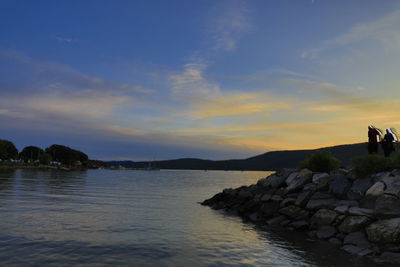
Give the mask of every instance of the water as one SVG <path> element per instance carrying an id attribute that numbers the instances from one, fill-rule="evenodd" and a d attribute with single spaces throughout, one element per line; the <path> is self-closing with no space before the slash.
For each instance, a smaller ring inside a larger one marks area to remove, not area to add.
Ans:
<path id="1" fill-rule="evenodd" d="M 324 242 L 307 241 L 304 235 L 272 228 L 264 228 L 243 221 L 239 218 L 197 204 L 219 192 L 224 188 L 252 184 L 269 173 L 265 172 L 195 171 L 129 171 L 93 170 L 77 172 L 46 171 L 36 170 L 0 170 L 0 266 L 41 266 L 45 265 L 64 266 L 76 265 L 87 266 L 223 266 L 228 265 L 251 266 L 375 266 L 374 264 L 358 257 L 351 256 Z"/>

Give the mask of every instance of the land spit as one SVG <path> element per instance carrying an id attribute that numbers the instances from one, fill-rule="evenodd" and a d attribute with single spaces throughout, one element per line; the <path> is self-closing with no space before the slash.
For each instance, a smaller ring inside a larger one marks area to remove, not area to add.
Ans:
<path id="1" fill-rule="evenodd" d="M 349 253 L 370 258 L 380 263 L 400 264 L 400 170 L 394 170 L 390 172 L 377 173 L 366 177 L 358 178 L 349 170 L 342 169 L 333 171 L 329 173 L 318 173 L 305 169 L 299 171 L 285 169 L 260 180 L 255 184 L 234 189 L 226 189 L 201 203 L 217 210 L 222 210 L 239 215 L 256 223 L 285 227 L 291 230 L 304 231 L 310 238 L 323 239 L 338 246 Z"/>

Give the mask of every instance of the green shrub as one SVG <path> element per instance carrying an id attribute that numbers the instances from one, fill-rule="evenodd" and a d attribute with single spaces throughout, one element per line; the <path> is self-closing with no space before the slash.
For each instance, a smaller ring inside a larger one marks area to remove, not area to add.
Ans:
<path id="1" fill-rule="evenodd" d="M 391 170 L 395 168 L 395 162 L 400 162 L 400 155 L 396 155 L 396 157 L 392 159 L 393 158 L 386 157 L 376 154 L 367 155 L 354 158 L 352 161 L 353 170 L 356 175 L 360 177 L 379 172 Z"/>
<path id="2" fill-rule="evenodd" d="M 340 165 L 340 161 L 331 154 L 330 151 L 324 150 L 318 150 L 309 156 L 308 158 L 301 162 L 300 167 L 301 168 L 307 168 L 315 172 L 329 172 L 333 170 L 338 168 Z"/>

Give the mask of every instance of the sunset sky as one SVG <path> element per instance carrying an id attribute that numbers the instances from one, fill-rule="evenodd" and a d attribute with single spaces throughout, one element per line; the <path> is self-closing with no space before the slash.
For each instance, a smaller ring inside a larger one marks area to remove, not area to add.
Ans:
<path id="1" fill-rule="evenodd" d="M 27 145 L 46 147 L 54 143 L 67 145 L 85 152 L 93 159 L 110 159 L 155 160 L 188 157 L 215 159 L 242 158 L 274 150 L 303 149 L 367 141 L 367 125 L 372 124 L 382 128 L 400 127 L 400 0 L 354 0 L 251 0 L 245 1 L 225 0 L 174 0 L 112 1 L 92 0 L 39 1 L 0 0 L 0 139 L 12 140 L 20 150 Z"/>

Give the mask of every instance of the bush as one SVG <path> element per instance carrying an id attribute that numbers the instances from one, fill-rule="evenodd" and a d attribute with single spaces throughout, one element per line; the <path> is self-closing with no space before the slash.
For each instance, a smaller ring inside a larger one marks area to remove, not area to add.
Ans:
<path id="1" fill-rule="evenodd" d="M 340 165 L 340 161 L 331 154 L 330 151 L 324 150 L 318 150 L 309 156 L 308 158 L 301 162 L 300 167 L 303 168 L 307 168 L 315 172 L 329 172 L 333 170 L 338 168 Z"/>
<path id="2" fill-rule="evenodd" d="M 379 172 L 391 170 L 395 168 L 396 162 L 400 163 L 400 155 L 398 155 L 394 158 L 385 157 L 377 154 L 370 155 L 362 156 L 352 159 L 353 170 L 356 175 L 360 177 Z"/>

